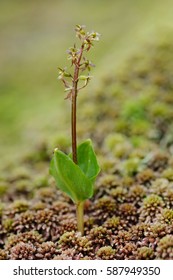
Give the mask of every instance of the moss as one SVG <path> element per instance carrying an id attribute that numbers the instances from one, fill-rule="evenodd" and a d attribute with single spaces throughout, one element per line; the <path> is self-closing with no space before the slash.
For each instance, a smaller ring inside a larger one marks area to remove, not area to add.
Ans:
<path id="1" fill-rule="evenodd" d="M 138 203 L 142 201 L 144 197 L 146 197 L 147 190 L 146 189 L 143 185 L 137 185 L 139 184 L 135 185 L 134 185 L 129 188 L 129 191 L 127 195 L 127 200 L 131 202 L 133 202 L 138 205 L 140 204 Z"/>
<path id="2" fill-rule="evenodd" d="M 156 249 L 156 257 L 159 259 L 164 259 L 168 260 L 173 259 L 173 236 L 171 235 L 167 235 L 160 240 Z"/>
<path id="3" fill-rule="evenodd" d="M 135 225 L 132 225 L 129 231 L 129 232 L 131 235 L 131 240 L 136 243 L 137 241 L 142 242 L 146 235 L 146 233 L 149 227 L 149 224 L 147 224 L 143 222 L 141 223 L 139 223 Z"/>
<path id="4" fill-rule="evenodd" d="M 112 154 L 116 157 L 121 158 L 127 157 L 132 149 L 132 145 L 131 144 L 123 134 L 119 133 L 112 133 L 107 136 L 104 142 L 105 148 Z"/>
<path id="5" fill-rule="evenodd" d="M 150 168 L 155 171 L 162 171 L 167 167 L 168 161 L 168 155 L 165 153 L 159 151 L 156 153 L 157 152 L 149 154 L 145 159 L 145 164 Z"/>
<path id="6" fill-rule="evenodd" d="M 112 154 L 117 158 L 127 158 L 130 153 L 130 152 L 132 149 L 132 145 L 130 143 L 126 142 L 125 142 L 121 144 L 117 144 L 112 151 Z"/>
<path id="7" fill-rule="evenodd" d="M 72 232 L 66 232 L 60 237 L 59 242 L 60 246 L 65 247 L 67 246 L 68 248 L 73 247 L 75 243 L 76 235 L 74 231 L 70 231 Z"/>
<path id="8" fill-rule="evenodd" d="M 148 196 L 144 199 L 143 204 L 144 208 L 147 208 L 145 209 L 150 208 L 148 209 L 157 208 L 159 206 L 163 206 L 164 204 L 162 198 L 160 196 L 153 194 L 152 194 Z"/>
<path id="9" fill-rule="evenodd" d="M 144 120 L 146 117 L 145 109 L 144 105 L 141 101 L 137 100 L 135 101 L 129 100 L 124 103 L 121 113 L 122 118 L 126 118 L 124 119 L 133 121 L 137 119 L 138 120 Z"/>
<path id="10" fill-rule="evenodd" d="M 17 167 L 13 169 L 8 179 L 9 181 L 10 179 L 10 182 L 18 181 L 20 178 L 20 180 L 23 179 L 30 179 L 30 175 L 31 175 L 28 169 L 25 167 L 19 166 L 21 167 Z"/>
<path id="11" fill-rule="evenodd" d="M 0 260 L 7 260 L 8 258 L 6 253 L 5 250 L 0 249 Z"/>
<path id="12" fill-rule="evenodd" d="M 65 215 L 63 214 L 68 214 L 70 210 L 70 206 L 72 205 L 68 205 L 70 204 L 66 202 L 62 200 L 62 202 L 59 198 L 59 200 L 53 202 L 51 208 L 55 213 Z"/>
<path id="13" fill-rule="evenodd" d="M 164 170 L 162 174 L 162 177 L 168 179 L 169 181 L 173 181 L 173 169 L 172 168 L 168 168 Z"/>
<path id="14" fill-rule="evenodd" d="M 161 211 L 164 206 L 164 203 L 161 197 L 155 194 L 150 194 L 152 195 L 149 195 L 145 198 L 144 198 L 142 206 L 139 211 L 140 213 L 139 217 L 141 221 L 150 222 L 152 221 L 153 222 L 156 217 Z"/>
<path id="15" fill-rule="evenodd" d="M 8 250 L 16 245 L 20 242 L 35 244 L 44 242 L 43 241 L 43 238 L 38 232 L 33 230 L 34 231 L 30 231 L 22 233 L 15 235 L 16 234 L 11 234 L 8 238 L 5 245 L 5 248 L 8 249 Z"/>
<path id="16" fill-rule="evenodd" d="M 113 134 L 109 134 L 105 139 L 105 146 L 110 150 L 112 150 L 117 144 L 121 144 L 125 142 L 126 141 L 126 137 L 122 134 L 118 133 L 111 133 Z"/>
<path id="17" fill-rule="evenodd" d="M 51 241 L 47 242 L 44 242 L 38 246 L 36 246 L 36 252 L 34 258 L 34 259 L 36 258 L 38 260 L 52 260 L 55 256 L 57 253 L 56 245 L 52 242 Z"/>
<path id="18" fill-rule="evenodd" d="M 70 143 L 70 139 L 68 135 L 68 133 L 67 135 L 65 131 L 64 133 L 58 133 L 58 135 L 54 137 L 51 140 L 50 138 L 50 143 L 51 151 L 55 149 L 56 148 L 57 148 L 65 152 L 69 150 Z"/>
<path id="19" fill-rule="evenodd" d="M 77 251 L 81 258 L 90 252 L 93 248 L 92 249 L 92 244 L 91 240 L 90 240 L 85 236 L 80 236 L 80 234 L 76 233 L 73 231 L 69 232 L 67 232 L 62 235 L 59 241 L 59 248 L 63 250 L 63 251 L 66 250 L 74 248 Z M 75 252 L 73 252 L 74 254 L 75 256 Z"/>
<path id="20" fill-rule="evenodd" d="M 119 208 L 119 213 L 120 217 L 122 217 L 124 219 L 133 223 L 136 223 L 137 221 L 138 216 L 137 211 L 137 209 L 133 204 L 129 203 L 124 203 L 120 205 Z"/>
<path id="21" fill-rule="evenodd" d="M 97 200 L 96 207 L 97 209 L 101 209 L 105 211 L 106 212 L 110 213 L 114 213 L 116 208 L 116 205 L 114 200 L 107 196 L 105 196 L 101 197 L 101 198 Z"/>
<path id="22" fill-rule="evenodd" d="M 110 239 L 111 231 L 102 226 L 99 226 L 95 227 L 90 230 L 89 239 L 92 242 L 93 246 L 99 246 L 97 247 L 108 245 L 110 245 L 111 240 Z"/>
<path id="23" fill-rule="evenodd" d="M 162 214 L 163 221 L 168 224 L 173 224 L 173 209 L 163 209 Z"/>
<path id="24" fill-rule="evenodd" d="M 43 210 L 46 206 L 46 204 L 42 202 L 38 201 L 39 202 L 33 203 L 33 206 L 32 204 L 31 209 L 36 211 L 39 210 Z"/>
<path id="25" fill-rule="evenodd" d="M 167 118 L 165 119 L 169 118 L 169 114 L 171 113 L 169 105 L 162 102 L 157 102 L 153 104 L 150 107 L 150 112 L 152 116 L 153 114 L 153 117 L 163 118 Z"/>
<path id="26" fill-rule="evenodd" d="M 97 252 L 96 251 L 96 255 L 100 258 L 98 259 L 106 260 L 110 260 L 114 259 L 115 255 L 115 251 L 116 253 L 115 249 L 114 249 L 110 246 L 104 246 L 100 248 L 99 248 Z"/>
<path id="27" fill-rule="evenodd" d="M 15 260 L 33 260 L 35 255 L 36 249 L 34 246 L 34 245 L 22 242 L 20 242 L 11 249 L 10 259 Z"/>
<path id="28" fill-rule="evenodd" d="M 95 192 L 93 198 L 85 204 L 85 236 L 81 237 L 76 231 L 75 207 L 69 199 L 55 188 L 53 179 L 49 178 L 47 167 L 54 147 L 58 147 L 68 154 L 70 140 L 64 124 L 64 131 L 51 139 L 39 143 L 35 150 L 31 151 L 28 157 L 23 157 L 14 164 L 8 164 L 4 169 L 2 178 L 0 179 L 2 187 L 0 190 L 2 201 L 0 208 L 0 258 L 15 259 L 51 259 L 74 260 L 113 259 L 118 260 L 129 259 L 173 259 L 172 251 L 173 219 L 173 194 L 172 179 L 173 159 L 172 155 L 173 147 L 173 134 L 172 113 L 173 97 L 172 93 L 173 81 L 170 74 L 173 68 L 172 57 L 173 52 L 172 41 L 168 35 L 167 39 L 145 47 L 132 57 L 114 74 L 104 77 L 99 88 L 92 95 L 92 102 L 89 94 L 81 96 L 78 117 L 78 132 L 79 140 L 89 137 L 93 139 L 102 169 L 101 173 L 95 184 Z M 94 116 L 89 118 L 94 111 Z M 147 51 L 148 55 L 144 55 Z"/>
<path id="29" fill-rule="evenodd" d="M 145 246 L 144 246 L 140 248 L 139 247 L 137 254 L 138 254 L 138 258 L 141 260 L 150 260 L 154 259 L 154 253 L 152 248 L 149 248 Z"/>
<path id="30" fill-rule="evenodd" d="M 1 202 L 0 205 L 0 219 L 2 217 L 4 206 Z"/>
<path id="31" fill-rule="evenodd" d="M 132 236 L 131 232 L 129 232 L 126 230 L 122 230 L 118 232 L 118 234 L 114 237 L 113 242 L 114 247 L 119 250 L 123 247 L 121 246 L 125 246 L 125 244 L 129 243 L 131 241 L 132 237 Z"/>
<path id="32" fill-rule="evenodd" d="M 137 119 L 138 120 L 133 121 L 133 125 L 132 123 L 130 129 L 131 131 L 132 136 L 133 134 L 139 136 L 147 135 L 149 130 L 150 130 L 150 122 L 145 120 L 141 120 Z"/>
<path id="33" fill-rule="evenodd" d="M 125 201 L 126 197 L 127 191 L 126 189 L 120 186 L 115 188 L 114 188 L 110 191 L 110 195 L 114 198 L 116 198 L 114 199 L 118 202 L 122 202 Z"/>
<path id="34" fill-rule="evenodd" d="M 129 176 L 123 176 L 122 181 L 122 185 L 125 186 L 132 186 L 134 183 L 134 178 Z"/>
<path id="35" fill-rule="evenodd" d="M 138 171 L 140 164 L 140 159 L 136 157 L 137 158 L 130 158 L 125 161 L 123 165 L 122 172 L 126 174 L 127 175 L 131 176 L 135 175 Z"/>
<path id="36" fill-rule="evenodd" d="M 148 236 L 154 237 L 155 239 L 155 240 L 164 236 L 167 234 L 167 226 L 165 224 L 161 223 L 159 222 L 160 221 L 156 222 L 149 227 L 149 229 L 146 234 Z"/>
<path id="37" fill-rule="evenodd" d="M 21 213 L 27 211 L 29 208 L 29 202 L 25 200 L 16 200 L 14 201 L 16 202 L 12 203 L 11 208 L 15 213 Z"/>
<path id="38" fill-rule="evenodd" d="M 137 178 L 139 182 L 139 183 L 146 184 L 151 183 L 151 182 L 155 177 L 153 170 L 148 168 L 149 169 L 146 169 L 137 174 Z"/>
<path id="39" fill-rule="evenodd" d="M 26 179 L 20 179 L 16 181 L 15 184 L 16 191 L 21 194 L 27 194 L 31 196 L 32 196 L 32 186 L 30 180 Z"/>
<path id="40" fill-rule="evenodd" d="M 8 186 L 6 182 L 0 182 L 0 197 L 4 195 L 7 191 L 8 190 Z"/>
<path id="41" fill-rule="evenodd" d="M 36 177 L 34 181 L 33 182 L 34 188 L 40 188 L 47 187 L 49 185 L 48 180 L 48 176 L 47 176 L 43 175 L 45 176 L 40 176 Z"/>
<path id="42" fill-rule="evenodd" d="M 51 187 L 45 187 L 43 188 L 42 188 L 36 191 L 35 196 L 35 197 L 39 199 L 40 201 L 49 203 L 55 201 L 56 201 L 57 197 L 57 194 L 56 189 L 55 189 Z"/>
<path id="43" fill-rule="evenodd" d="M 99 156 L 99 160 L 101 168 L 102 171 L 107 173 L 110 174 L 114 173 L 116 162 L 117 162 L 115 158 L 111 157 L 112 158 L 108 157 Z"/>
<path id="44" fill-rule="evenodd" d="M 120 182 L 119 178 L 116 178 L 118 177 L 112 174 L 104 174 L 98 179 L 97 186 L 99 190 L 102 187 L 106 188 L 105 187 L 107 188 L 105 189 L 110 189 L 120 184 Z"/>
<path id="45" fill-rule="evenodd" d="M 163 198 L 165 205 L 167 208 L 172 208 L 173 206 L 173 189 L 172 188 L 168 188 L 165 192 Z"/>
<path id="46" fill-rule="evenodd" d="M 13 221 L 14 223 L 13 219 L 9 219 L 11 218 L 4 220 L 2 224 L 4 228 L 7 232 L 10 232 L 12 230 L 13 226 Z"/>
<path id="47" fill-rule="evenodd" d="M 104 225 L 107 229 L 111 229 L 112 231 L 116 231 L 114 230 L 118 229 L 118 227 L 120 224 L 120 218 L 115 216 L 111 216 L 113 217 L 107 219 L 104 224 Z"/>

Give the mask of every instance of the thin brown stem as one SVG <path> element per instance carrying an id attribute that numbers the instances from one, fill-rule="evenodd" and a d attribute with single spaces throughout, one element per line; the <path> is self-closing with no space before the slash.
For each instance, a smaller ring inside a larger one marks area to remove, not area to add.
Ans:
<path id="1" fill-rule="evenodd" d="M 84 44 L 82 44 L 79 55 L 78 59 L 75 65 L 73 83 L 72 97 L 71 104 L 71 125 L 72 143 L 72 156 L 74 163 L 78 164 L 77 163 L 77 144 L 76 127 L 76 120 L 77 106 L 77 102 L 78 84 L 78 79 L 79 75 L 80 63 L 82 56 L 84 48 Z"/>
<path id="2" fill-rule="evenodd" d="M 74 163 L 78 164 L 77 163 L 77 145 L 76 128 L 76 115 L 77 99 L 77 95 L 74 93 L 72 93 L 71 110 L 71 121 L 72 137 L 72 156 Z"/>

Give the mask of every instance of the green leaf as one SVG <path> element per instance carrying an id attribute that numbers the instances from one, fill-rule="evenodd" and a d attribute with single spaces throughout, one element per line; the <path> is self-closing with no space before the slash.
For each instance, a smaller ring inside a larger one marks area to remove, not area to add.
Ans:
<path id="1" fill-rule="evenodd" d="M 92 197 L 93 193 L 93 187 L 91 181 L 87 178 L 78 165 L 75 164 L 69 156 L 58 150 L 55 150 L 54 155 L 51 161 L 50 166 L 50 173 L 55 179 L 57 186 L 63 191 L 76 203 Z"/>
<path id="2" fill-rule="evenodd" d="M 100 167 L 99 167 L 95 153 L 93 149 L 92 142 L 90 139 L 87 139 L 87 140 L 80 144 L 77 149 L 77 155 L 78 165 L 85 175 L 89 178 L 92 183 L 94 183 L 95 180 L 100 171 Z"/>

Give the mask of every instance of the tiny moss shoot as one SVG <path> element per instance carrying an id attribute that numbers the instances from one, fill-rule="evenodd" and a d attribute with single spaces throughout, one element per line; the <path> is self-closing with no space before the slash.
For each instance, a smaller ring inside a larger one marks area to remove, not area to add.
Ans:
<path id="1" fill-rule="evenodd" d="M 76 205 L 77 227 L 79 232 L 83 235 L 84 233 L 84 201 L 87 199 L 92 197 L 93 193 L 93 184 L 100 170 L 95 153 L 93 149 L 91 140 L 89 138 L 78 146 L 77 145 L 76 123 L 77 107 L 77 98 L 79 91 L 86 87 L 91 78 L 90 71 L 94 64 L 84 55 L 89 52 L 95 41 L 99 41 L 100 34 L 93 31 L 88 33 L 85 29 L 85 26 L 81 25 L 76 25 L 75 31 L 76 35 L 80 42 L 80 46 L 78 48 L 75 44 L 67 50 L 68 58 L 71 62 L 72 71 L 70 72 L 65 68 L 59 68 L 59 74 L 58 79 L 62 81 L 65 88 L 65 92 L 67 92 L 65 99 L 69 99 L 71 103 L 71 134 L 72 152 L 70 155 L 66 155 L 58 149 L 55 149 L 53 158 L 52 158 L 50 166 L 50 172 L 55 179 L 57 186 L 71 198 Z"/>

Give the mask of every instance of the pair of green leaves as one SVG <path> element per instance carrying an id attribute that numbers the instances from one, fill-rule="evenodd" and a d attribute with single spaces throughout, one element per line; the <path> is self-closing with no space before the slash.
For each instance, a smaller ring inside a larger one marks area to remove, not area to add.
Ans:
<path id="1" fill-rule="evenodd" d="M 78 164 L 75 164 L 72 159 L 72 155 L 66 155 L 61 151 L 57 149 L 55 150 L 54 155 L 51 161 L 50 166 L 50 173 L 55 179 L 57 186 L 64 192 L 76 203 L 80 202 L 92 197 L 93 193 L 93 184 L 97 176 L 100 171 L 100 168 L 98 164 L 96 156 L 93 149 L 91 140 L 89 139 L 84 142 L 78 146 L 77 150 L 77 154 Z"/>

